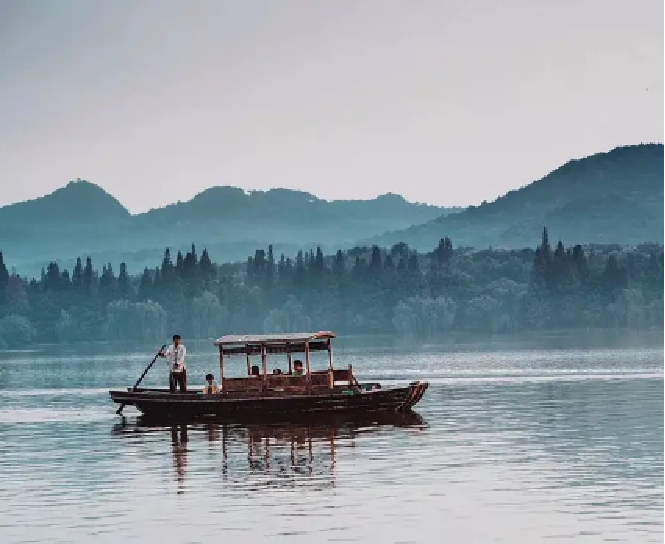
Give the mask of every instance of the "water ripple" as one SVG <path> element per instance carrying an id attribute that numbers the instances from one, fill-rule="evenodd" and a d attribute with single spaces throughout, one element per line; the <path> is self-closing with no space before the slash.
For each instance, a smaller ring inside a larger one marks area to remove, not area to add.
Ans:
<path id="1" fill-rule="evenodd" d="M 114 416 L 106 391 L 113 384 L 129 385 L 144 363 L 138 356 L 122 356 L 136 364 L 126 369 L 102 357 L 89 361 L 89 375 L 65 371 L 67 360 L 52 367 L 21 354 L 19 367 L 0 361 L 0 542 L 5 543 L 34 542 L 214 542 L 229 538 L 235 543 L 274 542 L 539 542 L 663 542 L 663 349 L 630 350 L 544 351 L 445 354 L 379 351 L 361 361 L 351 351 L 347 357 L 366 377 L 380 377 L 390 385 L 427 378 L 432 384 L 413 416 L 399 420 L 280 425 L 228 425 L 214 424 L 151 426 L 132 415 L 123 422 Z"/>

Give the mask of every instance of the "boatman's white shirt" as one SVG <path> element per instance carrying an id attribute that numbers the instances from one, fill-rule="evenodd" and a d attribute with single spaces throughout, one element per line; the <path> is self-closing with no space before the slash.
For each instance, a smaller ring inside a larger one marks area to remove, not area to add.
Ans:
<path id="1" fill-rule="evenodd" d="M 168 365 L 170 372 L 180 372 L 186 368 L 186 364 L 185 360 L 186 350 L 185 346 L 181 343 L 177 348 L 173 345 L 167 350 L 166 349 L 165 355 L 168 359 Z"/>

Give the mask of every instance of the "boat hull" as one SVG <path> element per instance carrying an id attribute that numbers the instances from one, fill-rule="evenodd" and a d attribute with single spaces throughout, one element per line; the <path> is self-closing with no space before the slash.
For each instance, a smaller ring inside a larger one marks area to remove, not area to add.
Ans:
<path id="1" fill-rule="evenodd" d="M 116 403 L 127 406 L 134 406 L 147 417 L 185 419 L 210 418 L 235 420 L 289 417 L 309 417 L 319 414 L 341 413 L 354 414 L 377 412 L 406 412 L 419 402 L 428 387 L 428 382 L 412 382 L 409 386 L 401 388 L 381 389 L 359 392 L 352 394 L 329 393 L 307 394 L 276 394 L 256 396 L 233 396 L 223 393 L 216 395 L 204 395 L 197 392 L 189 393 L 172 393 L 162 390 L 141 389 L 124 391 L 110 391 L 111 399 Z"/>

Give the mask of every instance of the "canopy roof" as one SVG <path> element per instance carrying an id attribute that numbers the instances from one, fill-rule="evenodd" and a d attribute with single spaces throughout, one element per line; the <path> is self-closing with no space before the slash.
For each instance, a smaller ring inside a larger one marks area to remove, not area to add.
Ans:
<path id="1" fill-rule="evenodd" d="M 260 353 L 263 345 L 268 353 L 304 352 L 307 342 L 311 351 L 327 349 L 327 341 L 337 336 L 331 331 L 320 331 L 307 333 L 279 333 L 272 335 L 226 335 L 215 340 L 214 344 L 221 347 L 225 354 L 253 354 Z"/>

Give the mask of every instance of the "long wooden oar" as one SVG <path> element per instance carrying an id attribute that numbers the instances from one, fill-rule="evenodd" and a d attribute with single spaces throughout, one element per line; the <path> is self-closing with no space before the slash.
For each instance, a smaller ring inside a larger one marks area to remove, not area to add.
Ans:
<path id="1" fill-rule="evenodd" d="M 149 370 L 166 347 L 165 343 L 160 349 L 155 356 L 150 364 L 146 368 L 133 387 L 133 391 L 135 391 L 142 380 Z M 116 412 L 119 416 L 120 415 L 125 405 L 126 404 L 122 404 Z"/>

